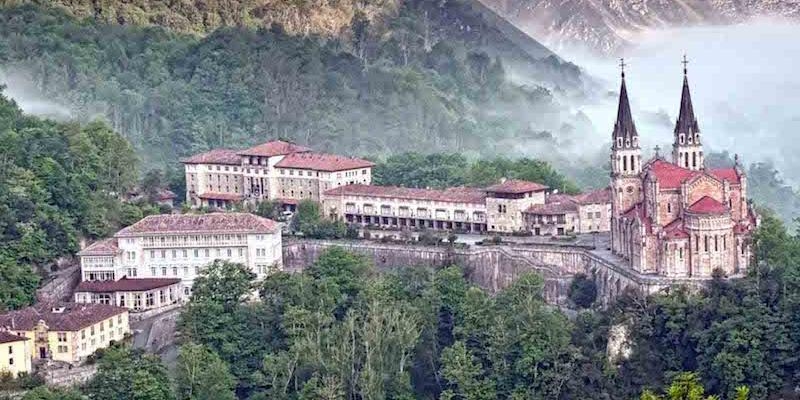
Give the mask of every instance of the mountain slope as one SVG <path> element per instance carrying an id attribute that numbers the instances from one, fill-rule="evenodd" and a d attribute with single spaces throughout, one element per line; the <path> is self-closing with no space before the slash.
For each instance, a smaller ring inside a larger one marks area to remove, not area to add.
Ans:
<path id="1" fill-rule="evenodd" d="M 330 36 L 340 35 L 347 31 L 356 12 L 362 12 L 372 20 L 380 19 L 385 15 L 393 13 L 398 8 L 398 0 L 365 1 L 361 0 L 340 0 L 336 1 L 318 0 L 289 1 L 283 0 L 227 0 L 223 1 L 207 0 L 185 1 L 153 0 L 129 0 L 125 1 L 107 0 L 14 0 L 9 3 L 27 2 L 45 6 L 56 6 L 78 17 L 88 17 L 102 22 L 122 25 L 159 26 L 178 32 L 186 33 L 207 34 L 221 27 L 269 27 L 274 23 L 280 24 L 290 34 L 318 34 Z"/>
<path id="2" fill-rule="evenodd" d="M 579 46 L 603 53 L 614 53 L 631 41 L 645 30 L 705 24 L 727 24 L 739 22 L 758 16 L 767 16 L 800 19 L 800 2 L 792 0 L 479 0 L 532 35 L 556 49 L 568 46 Z"/>
<path id="3" fill-rule="evenodd" d="M 322 149 L 350 154 L 375 155 L 414 150 L 429 152 L 444 150 L 487 154 L 514 153 L 514 146 L 543 138 L 552 143 L 563 132 L 585 131 L 584 121 L 571 114 L 559 99 L 581 93 L 584 78 L 578 68 L 552 55 L 538 60 L 519 48 L 466 3 L 455 1 L 436 3 L 408 0 L 389 18 L 373 22 L 366 18 L 354 18 L 346 36 L 294 35 L 277 26 L 267 29 L 225 26 L 207 35 L 182 34 L 156 27 L 113 24 L 94 18 L 77 19 L 62 8 L 56 9 L 32 5 L 5 7 L 0 14 L 0 66 L 12 80 L 28 80 L 49 98 L 69 106 L 75 117 L 86 119 L 103 116 L 135 145 L 147 168 L 174 165 L 179 157 L 214 147 L 240 147 L 270 138 L 282 137 Z M 526 75 L 526 86 L 511 82 L 506 72 L 513 64 L 515 76 Z"/>

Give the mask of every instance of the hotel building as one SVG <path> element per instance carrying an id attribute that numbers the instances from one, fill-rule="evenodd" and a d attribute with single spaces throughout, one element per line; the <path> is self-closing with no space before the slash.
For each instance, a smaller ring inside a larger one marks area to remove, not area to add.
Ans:
<path id="1" fill-rule="evenodd" d="M 271 272 L 282 268 L 282 250 L 280 226 L 274 221 L 246 213 L 209 213 L 211 214 L 151 215 L 116 233 L 113 237 L 93 244 L 78 253 L 81 261 L 82 279 L 75 292 L 75 301 L 81 303 L 99 303 L 116 305 L 138 311 L 154 309 L 181 302 L 184 297 L 189 294 L 194 280 L 202 271 L 204 267 L 217 259 L 244 264 L 260 278 Z"/>
<path id="2" fill-rule="evenodd" d="M 181 160 L 185 166 L 187 191 L 186 198 L 192 207 L 228 208 L 234 204 L 245 201 L 254 202 L 265 200 L 279 200 L 291 210 L 300 200 L 307 199 L 321 201 L 320 194 L 329 189 L 350 184 L 371 184 L 373 163 L 362 159 L 315 152 L 308 148 L 283 141 L 272 141 L 244 150 L 216 149 Z"/>

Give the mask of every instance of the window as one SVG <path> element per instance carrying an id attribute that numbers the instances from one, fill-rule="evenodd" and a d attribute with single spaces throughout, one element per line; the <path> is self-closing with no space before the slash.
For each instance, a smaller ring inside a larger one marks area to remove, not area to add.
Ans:
<path id="1" fill-rule="evenodd" d="M 164 291 L 165 290 L 160 290 L 159 293 L 159 297 L 161 304 L 165 304 L 167 302 L 166 299 L 166 295 Z"/>
<path id="2" fill-rule="evenodd" d="M 63 345 L 59 345 L 58 348 L 58 353 L 67 353 L 68 349 L 68 347 Z"/>
<path id="3" fill-rule="evenodd" d="M 671 207 L 671 203 L 667 203 L 667 212 L 670 213 L 672 212 Z"/>
<path id="4" fill-rule="evenodd" d="M 173 274 L 171 275 L 176 276 L 178 275 L 178 267 L 173 267 L 173 271 L 172 269 Z"/>
<path id="5" fill-rule="evenodd" d="M 161 271 L 161 275 L 164 276 L 168 275 L 167 274 L 167 267 L 162 267 Z"/>
<path id="6" fill-rule="evenodd" d="M 109 328 L 113 328 L 114 324 L 114 322 L 113 318 L 111 319 L 109 319 Z"/>
<path id="7" fill-rule="evenodd" d="M 193 253 L 194 253 L 194 257 L 197 258 L 199 257 L 199 249 L 195 249 Z"/>
<path id="8" fill-rule="evenodd" d="M 242 257 L 243 255 L 243 250 L 244 249 L 240 248 L 238 250 L 238 256 Z"/>
<path id="9" fill-rule="evenodd" d="M 226 254 L 227 252 L 227 256 L 228 258 L 232 257 L 232 249 L 227 249 Z"/>
<path id="10" fill-rule="evenodd" d="M 156 267 L 151 267 L 151 274 L 152 276 L 156 276 L 157 272 L 157 271 Z"/>
<path id="11" fill-rule="evenodd" d="M 205 249 L 205 257 L 210 257 L 210 249 Z"/>
<path id="12" fill-rule="evenodd" d="M 57 333 L 57 338 L 58 342 L 66 342 L 67 340 L 67 334 L 64 332 L 61 332 Z"/>
<path id="13" fill-rule="evenodd" d="M 153 293 L 151 292 L 150 292 L 146 294 L 146 298 L 145 303 L 146 307 L 151 307 L 154 305 L 154 301 L 155 297 Z"/>
<path id="14" fill-rule="evenodd" d="M 183 251 L 182 249 L 182 256 L 183 258 L 187 258 L 188 256 L 188 252 L 185 248 Z"/>
<path id="15" fill-rule="evenodd" d="M 707 252 L 709 251 L 709 239 L 707 235 L 705 236 L 704 237 L 704 251 Z"/>

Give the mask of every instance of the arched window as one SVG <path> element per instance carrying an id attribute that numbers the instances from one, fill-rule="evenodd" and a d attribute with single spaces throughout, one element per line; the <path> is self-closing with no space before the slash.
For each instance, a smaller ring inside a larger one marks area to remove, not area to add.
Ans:
<path id="1" fill-rule="evenodd" d="M 697 167 L 697 153 L 692 152 L 692 167 L 695 168 Z"/>
<path id="2" fill-rule="evenodd" d="M 685 134 L 681 133 L 679 136 L 679 142 L 680 144 L 684 144 L 685 142 Z"/>
<path id="3" fill-rule="evenodd" d="M 688 168 L 689 166 L 689 162 L 688 153 L 683 153 L 684 162 L 685 166 L 685 168 Z"/>
<path id="4" fill-rule="evenodd" d="M 631 155 L 630 157 L 630 161 L 631 169 L 632 171 L 636 171 L 635 163 L 635 159 L 634 155 Z"/>
<path id="5" fill-rule="evenodd" d="M 627 171 L 628 167 L 626 166 L 628 165 L 627 161 L 628 161 L 627 157 L 624 156 L 622 157 L 623 161 L 623 171 Z"/>

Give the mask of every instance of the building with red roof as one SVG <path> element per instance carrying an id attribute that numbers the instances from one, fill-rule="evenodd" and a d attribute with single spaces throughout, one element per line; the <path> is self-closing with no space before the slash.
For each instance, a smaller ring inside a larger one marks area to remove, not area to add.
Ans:
<path id="1" fill-rule="evenodd" d="M 11 340 L 15 343 L 26 342 L 26 357 L 28 364 L 32 360 L 52 360 L 70 363 L 81 362 L 98 350 L 125 339 L 131 332 L 129 322 L 129 313 L 127 309 L 108 304 L 87 304 L 69 303 L 47 304 L 41 303 L 36 305 L 0 314 L 0 349 L 3 349 L 4 338 Z M 7 353 L 15 358 L 14 365 L 20 364 L 21 360 L 15 359 L 19 355 L 16 348 L 9 352 L 3 350 L 4 358 Z"/>
<path id="2" fill-rule="evenodd" d="M 611 217 L 612 251 L 626 260 L 631 269 L 638 273 L 680 278 L 691 277 L 710 278 L 716 269 L 729 276 L 742 276 L 750 266 L 752 235 L 758 220 L 747 200 L 747 178 L 737 159 L 732 168 L 712 169 L 706 168 L 699 124 L 694 112 L 687 76 L 684 74 L 679 113 L 673 133 L 673 145 L 671 161 L 657 153 L 650 161 L 642 162 L 637 132 L 632 118 L 623 73 L 623 80 L 617 121 L 614 128 L 612 151 Z"/>
<path id="3" fill-rule="evenodd" d="M 602 188 L 591 192 L 574 195 L 553 194 L 546 197 L 545 204 L 530 206 L 524 213 L 527 230 L 534 235 L 558 236 L 570 234 L 578 234 L 608 232 L 610 228 L 610 218 L 611 208 L 609 188 Z"/>
<path id="4" fill-rule="evenodd" d="M 326 215 L 343 219 L 349 223 L 376 226 L 393 229 L 433 229 L 463 232 L 504 232 L 508 233 L 525 230 L 523 212 L 531 206 L 544 204 L 547 187 L 538 183 L 519 180 L 509 180 L 484 188 L 455 187 L 443 189 L 428 189 L 354 184 L 332 188 L 324 192 L 323 208 Z"/>
<path id="5" fill-rule="evenodd" d="M 326 190 L 348 184 L 371 184 L 373 162 L 366 160 L 345 156 L 314 152 L 310 148 L 281 140 L 274 140 L 242 150 L 216 149 L 183 159 L 186 177 L 186 200 L 193 208 L 202 207 L 228 209 L 241 202 L 257 202 L 265 200 L 280 200 L 288 210 L 293 209 L 298 201 L 305 199 L 320 201 L 321 194 Z"/>
<path id="6" fill-rule="evenodd" d="M 161 308 L 182 302 L 189 294 L 194 280 L 208 264 L 218 260 L 240 263 L 246 266 L 259 277 L 263 277 L 271 271 L 282 269 L 281 225 L 274 221 L 251 214 L 230 212 L 226 213 L 151 215 L 117 232 L 113 237 L 90 244 L 78 253 L 81 263 L 82 281 L 75 290 L 74 300 L 79 303 L 109 304 L 127 308 L 137 312 Z"/>

